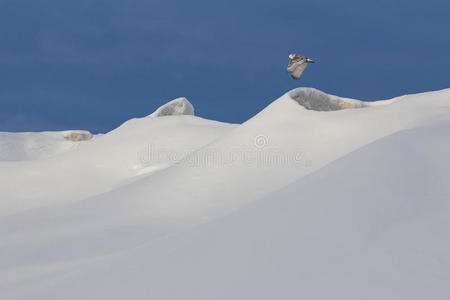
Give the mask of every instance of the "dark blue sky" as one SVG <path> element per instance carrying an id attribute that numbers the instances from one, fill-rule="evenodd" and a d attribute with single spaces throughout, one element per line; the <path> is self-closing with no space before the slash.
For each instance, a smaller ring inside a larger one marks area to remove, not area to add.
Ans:
<path id="1" fill-rule="evenodd" d="M 185 96 L 194 104 L 197 116 L 231 122 L 245 121 L 287 91 L 299 86 L 310 86 L 341 96 L 372 100 L 450 87 L 450 0 L 408 1 L 383 0 L 371 1 L 352 0 L 346 1 L 324 0 L 235 1 L 104 0 L 0 0 L 0 131 L 29 131 L 75 129 L 86 129 L 95 132 L 109 131 L 129 118 L 148 115 L 160 105 L 176 97 Z M 315 65 L 310 65 L 299 82 L 292 80 L 285 70 L 290 52 L 298 52 L 318 61 Z"/>

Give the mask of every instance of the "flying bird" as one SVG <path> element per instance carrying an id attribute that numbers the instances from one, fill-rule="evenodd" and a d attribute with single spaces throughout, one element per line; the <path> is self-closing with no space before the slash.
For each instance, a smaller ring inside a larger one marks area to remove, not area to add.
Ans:
<path id="1" fill-rule="evenodd" d="M 300 79 L 301 76 L 308 64 L 309 63 L 314 63 L 314 61 L 302 55 L 296 54 L 290 54 L 289 56 L 290 60 L 288 65 L 287 67 L 287 71 L 291 73 L 291 77 L 296 80 Z"/>

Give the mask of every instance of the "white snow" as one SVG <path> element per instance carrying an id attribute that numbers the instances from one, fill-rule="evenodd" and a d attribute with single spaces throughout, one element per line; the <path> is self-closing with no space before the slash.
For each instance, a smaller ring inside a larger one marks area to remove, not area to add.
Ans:
<path id="1" fill-rule="evenodd" d="M 401 97 L 374 103 L 332 96 L 313 89 L 296 89 L 284 95 L 254 117 L 239 126 L 188 116 L 133 119 L 107 134 L 79 143 L 77 147 L 55 156 L 27 161 L 5 161 L 0 163 L 0 299 L 415 299 L 448 299 L 450 292 L 450 241 L 447 237 L 450 226 L 450 156 L 450 89 Z"/>
<path id="2" fill-rule="evenodd" d="M 231 125 L 203 119 L 192 116 L 178 116 L 152 119 L 148 118 L 133 119 L 124 123 L 117 129 L 88 141 L 78 143 L 77 147 L 56 156 L 41 160 L 12 162 L 8 161 L 0 162 L 0 216 L 52 204 L 61 204 L 78 200 L 112 190 L 133 180 L 144 174 L 153 173 L 179 161 L 190 152 L 206 145 L 234 126 Z"/>

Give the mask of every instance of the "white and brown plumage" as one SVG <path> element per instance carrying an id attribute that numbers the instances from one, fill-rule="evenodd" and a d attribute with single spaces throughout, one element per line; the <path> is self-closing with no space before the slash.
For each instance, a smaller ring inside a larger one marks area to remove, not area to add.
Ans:
<path id="1" fill-rule="evenodd" d="M 314 63 L 314 61 L 304 56 L 297 54 L 290 54 L 289 56 L 290 60 L 288 65 L 287 67 L 287 71 L 291 73 L 291 77 L 298 80 L 301 76 L 306 67 L 307 67 L 308 63 Z"/>

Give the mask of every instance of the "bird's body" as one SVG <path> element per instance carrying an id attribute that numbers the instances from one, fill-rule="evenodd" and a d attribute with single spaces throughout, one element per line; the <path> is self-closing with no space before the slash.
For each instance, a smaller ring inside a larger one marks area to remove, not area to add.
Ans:
<path id="1" fill-rule="evenodd" d="M 314 63 L 314 61 L 304 56 L 297 54 L 290 54 L 289 56 L 290 60 L 288 65 L 287 67 L 287 71 L 291 73 L 291 77 L 298 80 L 301 76 L 306 67 L 307 67 L 308 63 Z"/>

